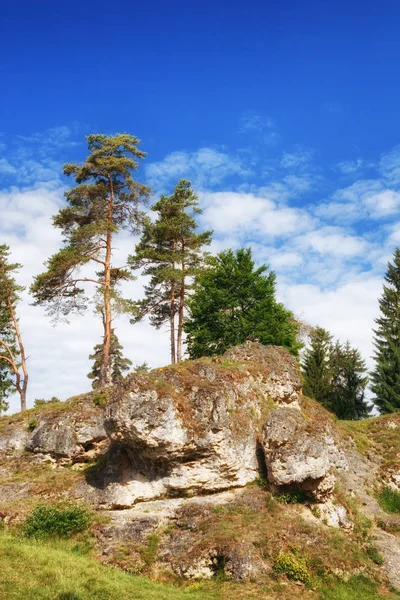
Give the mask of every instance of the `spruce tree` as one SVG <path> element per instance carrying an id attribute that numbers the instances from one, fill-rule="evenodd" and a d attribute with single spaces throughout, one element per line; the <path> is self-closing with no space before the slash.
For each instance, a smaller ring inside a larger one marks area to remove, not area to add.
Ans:
<path id="1" fill-rule="evenodd" d="M 28 382 L 28 374 L 25 350 L 23 343 L 17 312 L 17 305 L 20 299 L 20 294 L 25 288 L 16 284 L 14 273 L 21 268 L 21 264 L 9 262 L 10 251 L 8 245 L 4 244 L 0 246 L 0 410 L 6 408 L 6 399 L 13 388 L 17 391 L 20 397 L 21 411 L 26 409 Z"/>
<path id="2" fill-rule="evenodd" d="M 109 379 L 113 384 L 122 381 L 125 372 L 129 370 L 132 365 L 132 361 L 124 357 L 122 353 L 123 348 L 114 330 L 111 330 L 111 340 L 109 358 L 108 368 L 107 370 Z M 89 379 L 93 380 L 91 388 L 96 389 L 100 387 L 100 372 L 102 363 L 103 351 L 103 343 L 94 346 L 94 352 L 89 357 L 89 359 L 94 361 L 92 369 L 88 375 Z"/>
<path id="3" fill-rule="evenodd" d="M 162 196 L 159 201 L 152 206 L 152 210 L 158 214 L 155 221 L 147 220 L 141 240 L 135 249 L 135 254 L 129 257 L 128 261 L 132 269 L 142 268 L 144 275 L 150 276 L 149 284 L 145 288 L 145 298 L 137 304 L 138 312 L 137 321 L 148 315 L 152 325 L 159 329 L 164 323 L 169 322 L 170 335 L 171 363 L 179 362 L 182 357 L 182 344 L 183 324 L 186 301 L 191 288 L 191 282 L 202 267 L 205 257 L 203 248 L 211 242 L 211 232 L 197 233 L 197 226 L 195 215 L 201 214 L 201 210 L 198 206 L 198 199 L 189 181 L 179 180 L 171 196 Z M 175 322 L 176 314 L 178 318 L 177 327 Z"/>
<path id="4" fill-rule="evenodd" d="M 68 207 L 61 209 L 53 219 L 53 224 L 62 231 L 64 238 L 64 247 L 47 261 L 47 270 L 36 277 L 31 289 L 36 304 L 47 305 L 51 314 L 56 317 L 68 315 L 72 311 L 80 312 L 88 307 L 84 288 L 93 283 L 102 305 L 104 334 L 102 356 L 99 375 L 100 386 L 111 383 L 108 373 L 113 315 L 113 309 L 131 312 L 132 304 L 121 297 L 118 291 L 118 284 L 132 278 L 130 271 L 122 266 L 113 265 L 113 239 L 122 227 L 134 233 L 144 219 L 139 205 L 149 197 L 150 189 L 134 180 L 133 172 L 138 169 L 139 161 L 145 157 L 145 153 L 138 149 L 139 140 L 132 135 L 124 134 L 109 136 L 102 134 L 92 134 L 87 137 L 89 155 L 83 164 L 64 164 L 64 174 L 74 177 L 77 185 L 65 193 Z M 82 274 L 81 269 L 86 266 L 90 269 Z M 99 269 L 94 275 L 90 266 Z"/>
<path id="5" fill-rule="evenodd" d="M 331 381 L 328 402 L 328 407 L 339 419 L 350 420 L 357 420 L 368 417 L 371 408 L 365 398 L 365 391 L 368 381 L 368 377 L 366 373 L 366 365 L 359 351 L 351 346 L 348 340 L 343 347 L 338 341 L 331 349 Z"/>
<path id="6" fill-rule="evenodd" d="M 375 356 L 375 368 L 371 376 L 372 382 L 371 389 L 374 395 L 373 402 L 379 409 L 381 413 L 392 413 L 400 410 L 400 248 L 396 248 L 392 262 L 388 263 L 382 295 L 379 301 L 380 315 L 375 321 L 378 327 L 374 331 Z"/>
<path id="7" fill-rule="evenodd" d="M 302 363 L 303 387 L 304 394 L 309 397 L 317 400 L 328 409 L 328 402 L 330 390 L 331 370 L 331 351 L 332 337 L 330 333 L 321 327 L 315 327 L 309 335 L 310 345 L 305 351 Z"/>
<path id="8" fill-rule="evenodd" d="M 188 309 L 189 315 L 185 323 L 188 351 L 191 359 L 203 356 L 220 355 L 232 346 L 243 343 L 248 339 L 257 340 L 266 345 L 272 344 L 287 347 L 293 354 L 297 354 L 301 344 L 296 340 L 297 326 L 292 314 L 276 301 L 275 294 L 276 279 L 274 274 L 264 265 L 256 269 L 252 256 L 251 249 L 241 249 L 235 252 L 231 250 L 225 251 L 210 259 L 210 267 L 198 275 L 193 294 L 188 301 Z"/>

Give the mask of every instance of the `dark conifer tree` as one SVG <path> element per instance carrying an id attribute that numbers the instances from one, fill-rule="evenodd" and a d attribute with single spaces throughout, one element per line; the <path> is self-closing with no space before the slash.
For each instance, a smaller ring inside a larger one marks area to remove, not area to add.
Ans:
<path id="1" fill-rule="evenodd" d="M 277 302 L 275 296 L 275 274 L 264 265 L 256 269 L 250 249 L 241 249 L 235 252 L 231 250 L 221 252 L 209 260 L 209 268 L 198 275 L 193 294 L 188 301 L 188 317 L 185 323 L 188 350 L 190 358 L 198 358 L 202 356 L 220 355 L 232 346 L 243 343 L 248 339 L 257 340 L 266 345 L 272 344 L 287 347 L 293 354 L 297 354 L 301 345 L 296 338 L 298 328 L 291 312 L 285 309 L 283 305 Z"/>
<path id="2" fill-rule="evenodd" d="M 330 391 L 331 371 L 331 351 L 332 337 L 330 333 L 321 327 L 315 327 L 310 334 L 310 345 L 305 351 L 302 363 L 303 385 L 303 391 L 306 396 L 316 399 L 324 406 L 328 409 L 328 400 Z"/>
<path id="3" fill-rule="evenodd" d="M 151 277 L 145 289 L 145 298 L 137 304 L 138 314 L 134 321 L 138 321 L 148 314 L 152 325 L 159 329 L 164 323 L 169 323 L 170 335 L 171 363 L 179 362 L 182 357 L 183 322 L 187 299 L 191 286 L 191 282 L 203 266 L 205 254 L 203 248 L 211 242 L 211 232 L 198 233 L 195 215 L 201 214 L 201 210 L 198 206 L 198 198 L 192 189 L 190 181 L 180 180 L 171 196 L 163 196 L 151 207 L 158 215 L 154 222 L 149 219 L 146 223 L 142 237 L 135 249 L 135 254 L 129 257 L 128 261 L 132 269 L 143 268 L 143 274 Z"/>
<path id="4" fill-rule="evenodd" d="M 121 381 L 124 377 L 124 373 L 130 369 L 132 365 L 132 361 L 123 357 L 122 351 L 123 349 L 114 330 L 111 331 L 111 339 L 108 369 L 108 378 L 113 384 Z M 103 345 L 102 343 L 95 346 L 93 354 L 91 354 L 88 358 L 94 361 L 92 369 L 88 375 L 88 378 L 92 380 L 92 386 L 94 390 L 100 387 L 100 371 L 102 363 L 103 351 Z"/>
<path id="5" fill-rule="evenodd" d="M 382 413 L 392 413 L 400 410 L 400 248 L 396 248 L 392 263 L 388 263 L 382 295 L 379 301 L 380 315 L 376 320 L 377 327 L 374 331 L 375 335 L 374 341 L 376 350 L 374 356 L 376 365 L 371 377 L 372 381 L 371 389 L 374 395 L 373 401 Z"/>
<path id="6" fill-rule="evenodd" d="M 368 381 L 367 371 L 365 362 L 362 358 L 359 350 L 352 348 L 348 341 L 343 347 L 338 341 L 331 349 L 331 381 L 328 399 L 328 407 L 339 419 L 350 420 L 357 420 L 368 417 L 370 412 L 371 407 L 365 399 L 365 391 Z"/>

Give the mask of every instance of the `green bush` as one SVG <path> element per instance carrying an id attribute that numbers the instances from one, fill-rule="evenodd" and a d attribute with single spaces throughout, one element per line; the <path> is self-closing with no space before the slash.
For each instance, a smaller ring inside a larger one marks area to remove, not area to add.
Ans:
<path id="1" fill-rule="evenodd" d="M 276 500 L 281 503 L 284 504 L 290 504 L 303 503 L 306 499 L 306 497 L 303 492 L 299 491 L 295 491 L 291 492 L 284 492 L 276 496 Z"/>
<path id="2" fill-rule="evenodd" d="M 34 418 L 33 418 L 29 420 L 28 427 L 28 431 L 31 432 L 37 427 L 37 420 Z"/>
<path id="3" fill-rule="evenodd" d="M 40 408 L 46 405 L 52 404 L 56 404 L 61 403 L 61 400 L 57 397 L 53 396 L 52 398 L 48 400 L 44 399 L 35 399 L 34 402 L 34 408 Z"/>
<path id="4" fill-rule="evenodd" d="M 376 564 L 378 565 L 382 565 L 384 561 L 383 562 L 383 558 L 381 554 L 376 547 L 371 545 L 366 548 L 366 553 L 369 558 Z"/>
<path id="5" fill-rule="evenodd" d="M 52 504 L 48 505 L 42 504 L 36 507 L 28 516 L 24 524 L 23 530 L 24 536 L 43 539 L 49 537 L 68 538 L 72 536 L 76 533 L 82 532 L 88 529 L 91 519 L 90 513 L 87 508 L 77 505 L 58 505 Z"/>
<path id="6" fill-rule="evenodd" d="M 381 492 L 378 497 L 378 501 L 380 505 L 385 512 L 392 513 L 400 513 L 400 492 L 389 488 L 385 486 Z"/>
<path id="7" fill-rule="evenodd" d="M 295 556 L 292 554 L 282 553 L 275 559 L 274 566 L 275 573 L 285 574 L 289 579 L 299 581 L 307 584 L 311 584 L 311 577 L 308 569 L 305 560 L 299 556 Z"/>
<path id="8" fill-rule="evenodd" d="M 109 392 L 105 391 L 94 396 L 93 401 L 96 406 L 103 406 L 106 404 L 108 397 L 108 393 Z"/>

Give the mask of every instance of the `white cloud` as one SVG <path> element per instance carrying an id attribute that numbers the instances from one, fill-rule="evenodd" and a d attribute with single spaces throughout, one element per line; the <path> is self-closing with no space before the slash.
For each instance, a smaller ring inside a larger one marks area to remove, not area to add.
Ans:
<path id="1" fill-rule="evenodd" d="M 280 163 L 283 168 L 288 169 L 292 169 L 303 168 L 309 165 L 312 159 L 312 152 L 308 150 L 302 149 L 298 149 L 292 153 L 284 152 Z"/>
<path id="2" fill-rule="evenodd" d="M 268 198 L 256 196 L 254 194 L 230 192 L 201 193 L 204 210 L 202 221 L 206 227 L 214 230 L 217 235 L 225 235 L 235 232 L 242 238 L 248 235 L 276 237 L 283 237 L 295 232 L 305 231 L 313 228 L 314 220 L 306 211 L 295 208 L 281 207 Z"/>
<path id="3" fill-rule="evenodd" d="M 205 147 L 193 152 L 173 152 L 169 154 L 161 161 L 148 164 L 145 168 L 146 175 L 149 182 L 157 191 L 176 183 L 179 178 L 187 178 L 191 180 L 195 186 L 200 187 L 211 186 L 221 182 L 226 178 L 230 176 L 237 176 L 242 177 L 250 175 L 251 171 L 243 165 L 242 160 L 237 157 L 233 157 L 226 153 L 210 148 Z"/>
<path id="4" fill-rule="evenodd" d="M 337 257 L 350 258 L 364 254 L 367 250 L 368 244 L 365 240 L 357 236 L 348 233 L 338 228 L 326 226 L 314 231 L 308 232 L 306 236 L 302 236 L 291 242 L 296 245 L 304 249 L 308 249 L 321 254 L 326 254 Z"/>
<path id="5" fill-rule="evenodd" d="M 16 168 L 10 164 L 10 162 L 5 158 L 0 158 L 0 174 L 3 175 L 15 175 L 17 172 Z"/>

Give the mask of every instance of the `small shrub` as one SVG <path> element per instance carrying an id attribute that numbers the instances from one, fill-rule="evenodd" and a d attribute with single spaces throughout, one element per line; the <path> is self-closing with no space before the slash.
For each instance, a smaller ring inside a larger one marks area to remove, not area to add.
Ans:
<path id="1" fill-rule="evenodd" d="M 369 558 L 376 564 L 378 565 L 382 565 L 384 561 L 383 562 L 383 558 L 381 554 L 376 547 L 371 545 L 366 548 L 366 553 Z"/>
<path id="2" fill-rule="evenodd" d="M 44 399 L 35 399 L 34 404 L 34 408 L 40 408 L 46 405 L 52 404 L 56 404 L 61 403 L 61 400 L 57 397 L 53 396 L 52 398 L 48 400 Z"/>
<path id="3" fill-rule="evenodd" d="M 95 396 L 94 395 L 93 402 L 95 405 L 96 406 L 103 406 L 106 404 L 108 397 L 108 393 L 107 391 L 103 391 Z"/>
<path id="4" fill-rule="evenodd" d="M 275 497 L 277 501 L 282 504 L 290 504 L 303 503 L 306 499 L 306 498 L 303 492 L 299 491 L 295 491 L 291 492 L 284 492 Z"/>
<path id="5" fill-rule="evenodd" d="M 142 547 L 139 552 L 142 559 L 146 564 L 149 568 L 154 562 L 157 556 L 159 543 L 159 536 L 155 534 L 152 534 L 147 537 L 147 545 Z"/>
<path id="6" fill-rule="evenodd" d="M 308 569 L 305 560 L 299 556 L 295 556 L 292 554 L 282 553 L 275 559 L 274 566 L 275 573 L 285 574 L 289 579 L 302 582 L 306 584 L 311 584 L 311 577 Z"/>
<path id="7" fill-rule="evenodd" d="M 83 532 L 88 529 L 91 520 L 90 513 L 85 507 L 76 505 L 58 505 L 52 504 L 48 505 L 42 504 L 36 507 L 28 516 L 23 527 L 24 536 L 37 538 L 41 539 L 51 537 L 68 538 L 77 533 Z"/>
<path id="8" fill-rule="evenodd" d="M 133 369 L 133 372 L 141 374 L 145 374 L 149 373 L 150 369 L 150 368 L 147 362 L 145 360 L 143 363 L 135 365 Z"/>
<path id="9" fill-rule="evenodd" d="M 260 476 L 256 478 L 255 482 L 258 487 L 265 490 L 266 489 L 268 484 L 265 478 L 264 478 Z"/>
<path id="10" fill-rule="evenodd" d="M 381 507 L 385 512 L 392 513 L 400 513 L 400 491 L 393 490 L 385 486 L 381 492 L 378 497 L 378 501 Z"/>
<path id="11" fill-rule="evenodd" d="M 29 432 L 32 432 L 37 426 L 37 420 L 34 418 L 33 418 L 29 420 L 28 426 L 27 428 Z"/>

